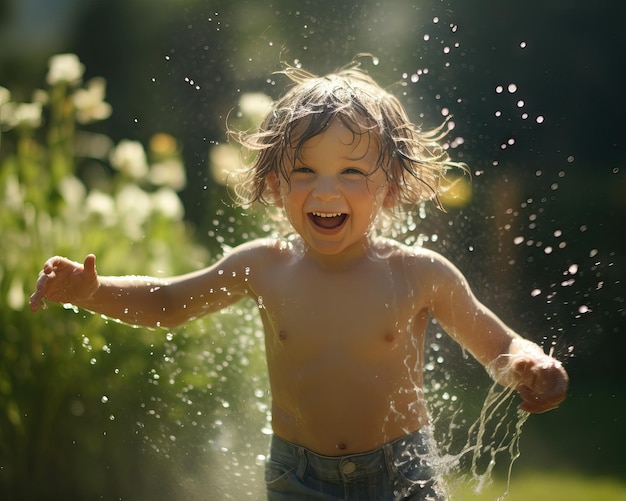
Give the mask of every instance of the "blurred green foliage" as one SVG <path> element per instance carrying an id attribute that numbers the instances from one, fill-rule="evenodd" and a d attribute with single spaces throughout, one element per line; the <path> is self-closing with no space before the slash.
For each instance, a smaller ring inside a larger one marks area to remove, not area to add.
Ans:
<path id="1" fill-rule="evenodd" d="M 184 172 L 176 139 L 165 134 L 155 134 L 146 153 L 140 143 L 124 140 L 117 143 L 90 130 L 90 123 L 107 117 L 111 108 L 104 100 L 104 80 L 82 82 L 83 66 L 75 55 L 65 54 L 51 58 L 45 89 L 36 91 L 32 103 L 12 103 L 10 90 L 0 87 L 1 148 L 0 153 L 0 318 L 0 489 L 3 499 L 69 499 L 114 498 L 171 499 L 179 497 L 181 478 L 205 463 L 208 450 L 227 450 L 232 442 L 248 441 L 250 433 L 258 435 L 267 418 L 263 360 L 258 323 L 251 318 L 245 329 L 228 320 L 242 312 L 220 316 L 218 320 L 198 320 L 175 332 L 135 328 L 56 304 L 35 314 L 28 312 L 28 301 L 44 259 L 57 253 L 81 260 L 90 251 L 101 257 L 97 263 L 102 274 L 145 274 L 165 276 L 189 271 L 205 265 L 210 256 L 193 240 L 177 192 L 185 186 Z M 224 446 L 223 414 L 251 414 L 259 422 L 254 430 L 233 430 Z"/>

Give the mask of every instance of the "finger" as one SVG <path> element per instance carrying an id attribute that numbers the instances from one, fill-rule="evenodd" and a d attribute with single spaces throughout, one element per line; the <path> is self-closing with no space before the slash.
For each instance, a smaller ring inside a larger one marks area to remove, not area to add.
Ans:
<path id="1" fill-rule="evenodd" d="M 48 276 L 42 271 L 40 274 L 36 283 L 36 289 L 34 293 L 30 295 L 29 301 L 30 307 L 33 312 L 37 311 L 44 296 L 45 283 L 47 282 Z"/>
<path id="2" fill-rule="evenodd" d="M 90 254 L 88 255 L 87 255 L 84 261 L 84 266 L 83 264 L 85 274 L 91 277 L 92 277 L 96 276 L 96 258 L 94 254 Z"/>
<path id="3" fill-rule="evenodd" d="M 30 295 L 29 302 L 30 308 L 32 312 L 36 312 L 39 308 L 40 303 L 39 294 L 36 292 Z"/>
<path id="4" fill-rule="evenodd" d="M 557 408 L 559 405 L 549 404 L 538 404 L 530 402 L 524 402 L 518 407 L 523 411 L 536 414 L 544 413 Z"/>
<path id="5" fill-rule="evenodd" d="M 30 308 L 33 313 L 38 311 L 40 307 L 45 311 L 48 307 L 47 303 L 37 294 L 32 294 L 29 300 Z"/>
<path id="6" fill-rule="evenodd" d="M 541 413 L 549 411 L 558 408 L 563 399 L 559 398 L 560 399 L 548 399 L 544 400 L 540 399 L 526 400 L 519 405 L 519 408 L 527 412 L 536 413 Z"/>
<path id="7" fill-rule="evenodd" d="M 51 272 L 48 274 L 41 273 L 36 283 L 36 290 L 37 294 L 43 296 L 47 284 L 50 278 L 54 277 L 54 272 Z"/>
<path id="8" fill-rule="evenodd" d="M 566 396 L 566 392 L 552 392 L 544 394 L 535 392 L 530 388 L 524 385 L 520 385 L 516 390 L 517 390 L 523 401 L 520 405 L 519 408 L 528 412 L 537 413 L 542 413 L 557 408 L 564 400 Z"/>
<path id="9" fill-rule="evenodd" d="M 45 285 L 49 277 L 47 275 L 41 274 L 37 282 L 36 290 L 29 298 L 29 303 L 31 311 L 36 312 L 41 306 L 43 309 L 47 309 L 47 306 L 43 299 L 46 297 L 46 290 Z"/>
<path id="10" fill-rule="evenodd" d="M 59 256 L 55 256 L 50 258 L 44 263 L 43 270 L 43 274 L 50 274 L 55 270 L 63 265 L 66 260 L 65 258 Z"/>

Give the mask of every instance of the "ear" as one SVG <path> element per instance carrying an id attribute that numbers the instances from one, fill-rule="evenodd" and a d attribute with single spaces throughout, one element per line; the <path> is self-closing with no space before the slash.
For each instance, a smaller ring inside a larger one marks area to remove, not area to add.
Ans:
<path id="1" fill-rule="evenodd" d="M 280 190 L 280 182 L 278 176 L 274 172 L 270 172 L 265 178 L 266 190 L 269 196 L 268 196 L 272 201 L 273 205 L 279 208 L 283 208 L 283 204 L 281 195 Z"/>
<path id="2" fill-rule="evenodd" d="M 394 208 L 398 202 L 399 190 L 398 186 L 395 183 L 391 182 L 388 185 L 388 189 L 383 201 L 383 207 L 388 210 L 390 210 Z"/>

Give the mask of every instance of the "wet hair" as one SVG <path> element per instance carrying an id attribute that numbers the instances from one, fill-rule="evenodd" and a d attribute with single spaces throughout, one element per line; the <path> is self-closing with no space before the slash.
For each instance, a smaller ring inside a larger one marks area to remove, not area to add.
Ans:
<path id="1" fill-rule="evenodd" d="M 447 135 L 446 122 L 431 130 L 424 131 L 410 121 L 404 108 L 396 97 L 381 87 L 355 63 L 320 78 L 301 69 L 287 66 L 282 72 L 296 84 L 276 102 L 257 131 L 250 133 L 229 131 L 232 137 L 241 144 L 251 160 L 234 192 L 242 205 L 260 202 L 271 206 L 275 203 L 272 187 L 268 182 L 268 176 L 273 172 L 280 182 L 289 182 L 290 166 L 300 158 L 303 146 L 310 139 L 322 133 L 334 119 L 339 119 L 357 136 L 368 134 L 376 140 L 371 143 L 379 147 L 379 158 L 373 170 L 383 169 L 396 203 L 391 212 L 413 209 L 424 201 L 431 200 L 443 210 L 440 200 L 443 176 L 449 168 L 467 169 L 464 164 L 453 162 L 440 142 Z"/>

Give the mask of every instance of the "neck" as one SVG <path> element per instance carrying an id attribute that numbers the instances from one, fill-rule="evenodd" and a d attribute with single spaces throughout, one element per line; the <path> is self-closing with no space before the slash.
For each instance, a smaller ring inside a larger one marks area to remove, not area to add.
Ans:
<path id="1" fill-rule="evenodd" d="M 321 269 L 328 271 L 340 271 L 348 269 L 362 262 L 366 259 L 371 259 L 373 255 L 372 249 L 373 245 L 372 236 L 369 235 L 339 253 L 333 254 L 323 254 L 316 251 L 309 247 L 304 240 L 299 239 L 299 244 L 301 247 L 303 255 L 307 257 Z"/>

